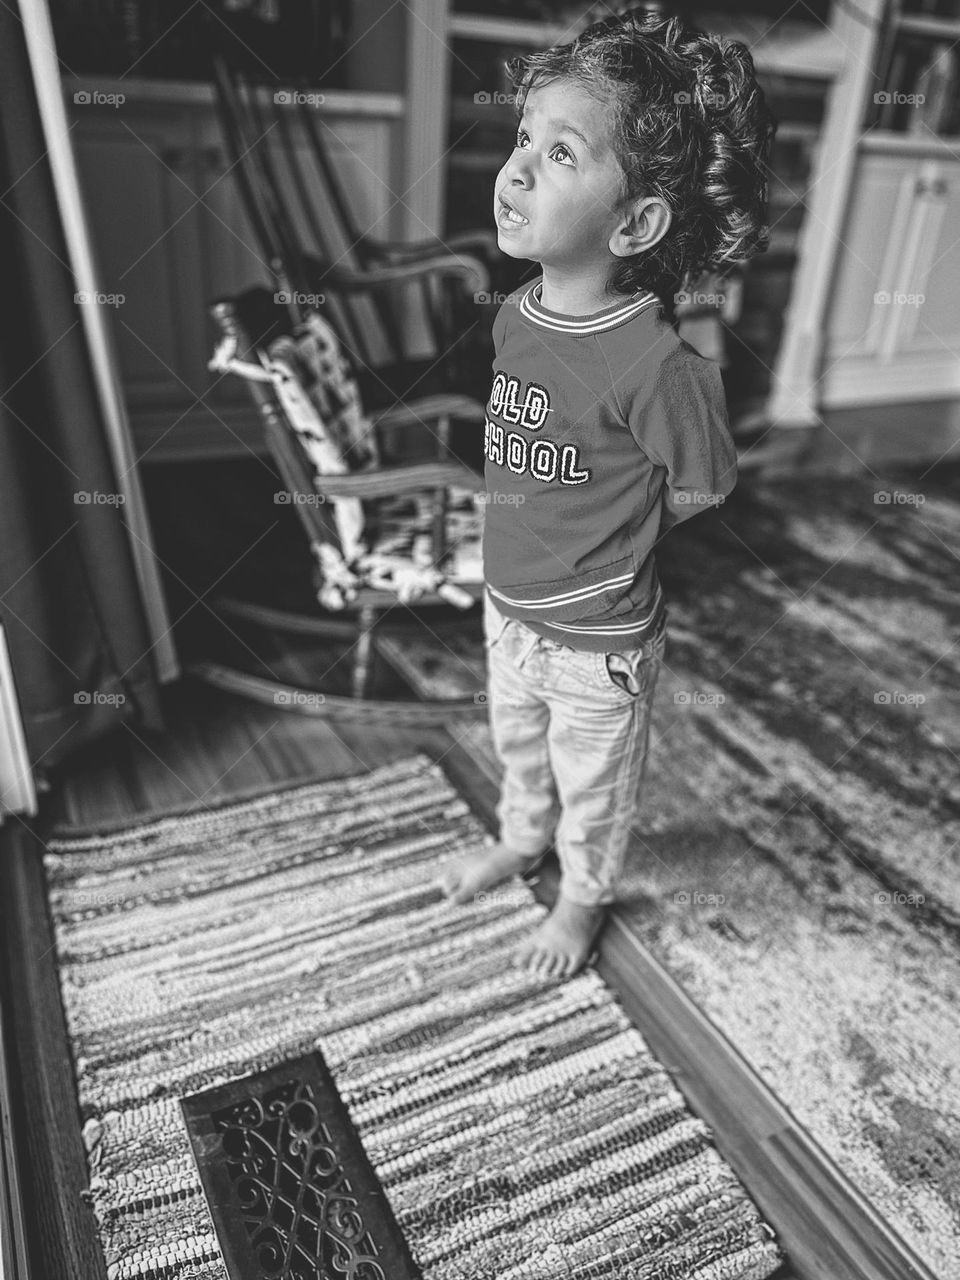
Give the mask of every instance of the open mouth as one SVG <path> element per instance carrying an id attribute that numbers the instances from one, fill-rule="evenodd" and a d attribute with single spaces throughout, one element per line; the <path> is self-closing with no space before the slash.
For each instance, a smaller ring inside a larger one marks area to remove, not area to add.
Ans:
<path id="1" fill-rule="evenodd" d="M 529 220 L 518 213 L 501 197 L 498 219 L 502 224 L 516 226 L 526 226 Z"/>

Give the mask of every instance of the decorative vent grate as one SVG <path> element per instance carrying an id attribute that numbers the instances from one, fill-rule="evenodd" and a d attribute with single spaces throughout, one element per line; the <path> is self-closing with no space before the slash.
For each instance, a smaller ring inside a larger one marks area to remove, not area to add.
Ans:
<path id="1" fill-rule="evenodd" d="M 314 1053 L 262 1073 L 180 1100 L 208 1203 L 231 1280 L 417 1280 L 421 1277 L 321 1054 Z"/>

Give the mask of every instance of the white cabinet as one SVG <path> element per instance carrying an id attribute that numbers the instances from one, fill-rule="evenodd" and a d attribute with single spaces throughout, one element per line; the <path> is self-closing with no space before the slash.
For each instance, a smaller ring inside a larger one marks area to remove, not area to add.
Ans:
<path id="1" fill-rule="evenodd" d="M 874 149 L 868 145 L 859 154 L 853 188 L 842 231 L 827 322 L 822 402 L 828 407 L 898 400 L 951 397 L 960 394 L 960 312 L 955 295 L 960 274 L 960 244 L 956 241 L 960 220 L 960 160 L 942 152 L 938 155 L 911 154 L 899 140 Z"/>

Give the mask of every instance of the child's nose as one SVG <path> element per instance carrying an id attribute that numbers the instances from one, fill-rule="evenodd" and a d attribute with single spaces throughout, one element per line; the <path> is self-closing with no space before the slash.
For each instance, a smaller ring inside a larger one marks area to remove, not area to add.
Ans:
<path id="1" fill-rule="evenodd" d="M 528 185 L 532 176 L 532 166 L 530 162 L 529 152 L 518 149 L 514 151 L 504 167 L 504 175 L 512 182 L 518 182 Z"/>

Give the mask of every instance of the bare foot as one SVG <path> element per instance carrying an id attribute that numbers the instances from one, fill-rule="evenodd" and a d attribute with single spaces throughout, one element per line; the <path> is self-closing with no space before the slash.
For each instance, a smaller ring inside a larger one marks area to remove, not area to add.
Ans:
<path id="1" fill-rule="evenodd" d="M 519 854 L 498 843 L 472 854 L 466 855 L 446 869 L 440 881 L 440 886 L 446 896 L 455 903 L 465 903 L 474 898 L 476 894 L 518 874 L 533 868 L 543 858 L 544 852 L 533 857 Z"/>
<path id="2" fill-rule="evenodd" d="M 570 977 L 583 967 L 592 951 L 594 941 L 604 921 L 607 909 L 605 905 L 585 906 L 568 900 L 561 895 L 557 900 L 551 913 L 517 954 L 516 961 L 530 972 L 546 978 Z"/>

